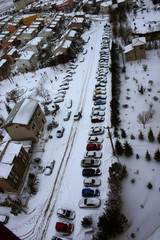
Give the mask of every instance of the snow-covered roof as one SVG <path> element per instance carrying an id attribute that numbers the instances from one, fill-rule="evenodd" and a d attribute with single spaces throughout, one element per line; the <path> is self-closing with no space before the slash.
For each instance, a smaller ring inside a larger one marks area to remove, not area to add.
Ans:
<path id="1" fill-rule="evenodd" d="M 35 53 L 36 52 L 30 51 L 25 51 L 25 53 L 24 51 L 19 59 L 22 60 L 22 59 L 25 60 L 30 60 L 33 56 Z"/>
<path id="2" fill-rule="evenodd" d="M 132 44 L 128 44 L 130 45 L 125 46 L 125 50 L 124 53 L 125 53 L 129 52 L 133 50 L 133 48 Z"/>
<path id="3" fill-rule="evenodd" d="M 29 99 L 23 99 L 23 100 L 16 104 L 10 113 L 8 117 L 2 126 L 3 127 L 4 127 L 11 123 L 14 123 L 27 125 L 29 122 L 38 104 L 38 101 L 33 100 Z"/>
<path id="4" fill-rule="evenodd" d="M 40 43 L 41 43 L 43 38 L 41 37 L 36 37 L 34 38 L 27 43 L 27 47 L 28 45 L 32 45 L 33 47 L 33 45 L 36 46 Z"/>
<path id="5" fill-rule="evenodd" d="M 18 51 L 14 48 L 12 48 L 12 49 L 6 54 L 11 56 L 14 52 Z"/>
<path id="6" fill-rule="evenodd" d="M 68 35 L 70 37 L 74 37 L 75 36 L 77 32 L 73 30 L 72 29 Z"/>
<path id="7" fill-rule="evenodd" d="M 1 163 L 7 164 L 11 165 L 13 162 L 15 156 L 19 156 L 18 155 L 22 147 L 22 144 L 18 144 L 13 142 L 9 142 L 7 148 L 7 150 L 5 151 L 1 160 Z"/>
<path id="8" fill-rule="evenodd" d="M 0 59 L 0 67 L 2 67 L 5 62 L 6 64 L 7 60 L 6 59 L 2 59 L 1 61 Z"/>
<path id="9" fill-rule="evenodd" d="M 102 8 L 103 7 L 107 7 L 112 5 L 112 1 L 109 1 L 101 3 Z"/>
<path id="10" fill-rule="evenodd" d="M 74 17 L 72 20 L 73 23 L 82 23 L 84 20 L 84 18 L 78 17 Z"/>
<path id="11" fill-rule="evenodd" d="M 132 45 L 135 46 L 143 45 L 147 42 L 146 41 L 145 37 L 138 37 L 140 38 L 136 38 L 132 40 Z"/>
<path id="12" fill-rule="evenodd" d="M 4 164 L 0 163 L 0 178 L 2 178 L 7 179 L 12 169 L 13 165 L 12 163 L 12 165 Z"/>
<path id="13" fill-rule="evenodd" d="M 63 48 L 67 49 L 68 48 L 69 48 L 72 42 L 70 40 L 66 40 L 63 45 Z"/>

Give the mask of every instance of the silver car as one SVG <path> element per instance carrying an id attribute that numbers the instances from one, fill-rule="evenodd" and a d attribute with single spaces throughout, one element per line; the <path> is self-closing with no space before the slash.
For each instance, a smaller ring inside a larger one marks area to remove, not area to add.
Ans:
<path id="1" fill-rule="evenodd" d="M 87 151 L 84 155 L 84 158 L 101 158 L 102 156 L 102 152 L 91 151 Z"/>
<path id="2" fill-rule="evenodd" d="M 97 187 L 101 185 L 101 179 L 93 178 L 85 178 L 83 182 L 84 186 L 87 187 Z"/>
<path id="3" fill-rule="evenodd" d="M 96 167 L 100 166 L 101 162 L 101 160 L 89 158 L 85 158 L 87 159 L 82 159 L 81 162 L 81 166 L 84 167 Z"/>
<path id="4" fill-rule="evenodd" d="M 79 203 L 79 207 L 82 208 L 96 208 L 100 206 L 101 204 L 101 200 L 98 198 L 84 198 L 80 200 Z"/>

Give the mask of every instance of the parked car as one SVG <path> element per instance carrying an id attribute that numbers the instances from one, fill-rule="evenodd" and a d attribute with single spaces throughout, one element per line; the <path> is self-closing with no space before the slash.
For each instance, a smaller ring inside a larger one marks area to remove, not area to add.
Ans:
<path id="1" fill-rule="evenodd" d="M 105 95 L 106 95 L 106 91 L 100 90 L 96 90 L 94 93 L 94 95 L 100 95 L 98 94 Z"/>
<path id="2" fill-rule="evenodd" d="M 58 91 L 60 92 L 56 93 L 56 95 L 63 94 L 64 94 L 65 96 L 66 92 L 65 90 L 61 90 L 63 91 Z"/>
<path id="3" fill-rule="evenodd" d="M 102 122 L 106 119 L 105 118 L 100 116 L 92 116 L 91 119 L 92 124 L 93 123 Z"/>
<path id="4" fill-rule="evenodd" d="M 59 97 L 53 101 L 55 102 L 53 103 L 59 103 L 64 101 L 64 98 L 63 97 Z"/>
<path id="5" fill-rule="evenodd" d="M 75 211 L 72 211 L 67 209 L 59 208 L 57 211 L 57 213 L 58 217 L 67 218 L 65 219 L 73 220 L 75 217 L 76 216 Z"/>
<path id="6" fill-rule="evenodd" d="M 62 91 L 70 89 L 69 88 L 69 86 L 64 86 L 60 88 L 59 87 L 58 91 Z"/>
<path id="7" fill-rule="evenodd" d="M 101 150 L 102 146 L 100 143 L 90 143 L 88 144 L 87 145 L 86 150 L 88 151 Z"/>
<path id="8" fill-rule="evenodd" d="M 94 106 L 92 109 L 92 111 L 96 111 L 101 110 L 99 111 L 103 111 L 107 108 L 105 106 L 97 105 L 98 106 Z"/>
<path id="9" fill-rule="evenodd" d="M 88 139 L 88 143 L 93 143 L 97 142 L 98 143 L 102 143 L 103 142 L 103 138 L 100 136 L 90 136 Z"/>
<path id="10" fill-rule="evenodd" d="M 99 176 L 101 175 L 101 172 L 99 168 L 86 168 L 82 170 L 82 175 L 86 177 Z"/>
<path id="11" fill-rule="evenodd" d="M 45 175 L 51 175 L 55 164 L 55 160 L 54 159 L 51 163 L 46 166 L 45 171 Z"/>
<path id="12" fill-rule="evenodd" d="M 57 95 L 56 95 L 55 99 L 54 97 L 55 100 L 60 98 L 64 98 L 65 96 L 65 94 L 59 94 Z"/>
<path id="13" fill-rule="evenodd" d="M 89 158 L 85 158 L 87 159 L 82 159 L 81 162 L 81 166 L 84 167 L 99 167 L 101 163 L 101 160 Z"/>
<path id="14" fill-rule="evenodd" d="M 67 82 L 64 83 L 64 81 L 60 86 L 60 87 L 67 86 L 70 84 Z"/>
<path id="15" fill-rule="evenodd" d="M 81 111 L 77 112 L 74 114 L 74 119 L 75 121 L 79 120 L 82 116 Z"/>
<path id="16" fill-rule="evenodd" d="M 106 84 L 105 83 L 101 83 L 99 82 L 95 84 L 95 87 L 106 87 Z"/>
<path id="17" fill-rule="evenodd" d="M 88 151 L 84 154 L 84 158 L 87 158 L 85 157 L 90 158 L 101 158 L 102 156 L 102 152 L 92 151 Z"/>
<path id="18" fill-rule="evenodd" d="M 73 78 L 64 78 L 66 79 L 61 82 L 64 83 L 69 82 L 73 80 Z"/>
<path id="19" fill-rule="evenodd" d="M 68 109 L 72 107 L 72 99 L 68 99 L 65 104 L 66 108 L 68 108 Z"/>
<path id="20" fill-rule="evenodd" d="M 63 119 L 64 121 L 68 121 L 70 119 L 71 111 L 67 111 L 65 114 L 64 118 Z"/>
<path id="21" fill-rule="evenodd" d="M 57 138 L 61 138 L 63 135 L 65 129 L 66 128 L 62 127 L 58 129 L 56 134 Z"/>
<path id="22" fill-rule="evenodd" d="M 67 74 L 64 78 L 64 79 L 68 78 L 72 78 L 72 74 Z"/>
<path id="23" fill-rule="evenodd" d="M 59 237 L 53 236 L 51 240 L 72 240 L 72 238 Z"/>
<path id="24" fill-rule="evenodd" d="M 100 191 L 97 189 L 86 188 L 82 189 L 82 196 L 85 197 L 96 197 L 100 195 Z"/>
<path id="25" fill-rule="evenodd" d="M 100 206 L 101 202 L 102 201 L 98 198 L 99 199 L 95 198 L 83 198 L 85 199 L 81 199 L 79 202 L 79 207 L 82 208 L 96 208 Z"/>
<path id="26" fill-rule="evenodd" d="M 92 116 L 105 116 L 105 112 L 104 111 L 100 111 L 96 110 L 92 112 Z"/>
<path id="27" fill-rule="evenodd" d="M 102 105 L 106 104 L 106 101 L 101 99 L 97 99 L 96 101 L 95 99 L 94 105 Z"/>
<path id="28" fill-rule="evenodd" d="M 93 100 L 102 99 L 104 100 L 108 97 L 106 95 L 98 94 L 93 96 Z"/>
<path id="29" fill-rule="evenodd" d="M 85 178 L 83 182 L 84 186 L 87 187 L 97 187 L 101 185 L 101 179 L 93 178 Z"/>
<path id="30" fill-rule="evenodd" d="M 97 126 L 93 128 L 89 131 L 89 134 L 90 136 L 95 135 L 100 135 L 104 133 L 104 128 L 100 127 L 101 126 Z"/>
<path id="31" fill-rule="evenodd" d="M 0 222 L 4 223 L 2 224 L 7 224 L 8 220 L 9 220 L 9 216 L 4 214 L 0 214 Z"/>
<path id="32" fill-rule="evenodd" d="M 65 222 L 57 222 L 55 227 L 56 231 L 61 232 L 67 233 L 70 234 L 73 232 L 74 228 L 74 224 Z"/>

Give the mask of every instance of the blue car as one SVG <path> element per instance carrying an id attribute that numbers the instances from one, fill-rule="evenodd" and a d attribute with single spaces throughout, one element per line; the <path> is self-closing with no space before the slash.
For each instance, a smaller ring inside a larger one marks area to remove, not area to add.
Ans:
<path id="1" fill-rule="evenodd" d="M 94 190 L 90 188 L 84 188 L 82 191 L 82 196 L 85 197 L 96 197 L 100 195 L 100 191 L 98 189 L 94 189 Z"/>
<path id="2" fill-rule="evenodd" d="M 106 101 L 105 100 L 97 99 L 96 101 L 95 99 L 94 105 L 102 105 L 106 104 Z"/>

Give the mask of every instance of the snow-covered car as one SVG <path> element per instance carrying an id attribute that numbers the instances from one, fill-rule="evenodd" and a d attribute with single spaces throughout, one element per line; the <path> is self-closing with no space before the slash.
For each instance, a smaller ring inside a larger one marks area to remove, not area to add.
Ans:
<path id="1" fill-rule="evenodd" d="M 55 226 L 56 231 L 70 234 L 73 232 L 74 228 L 74 224 L 65 222 L 57 222 Z"/>
<path id="2" fill-rule="evenodd" d="M 56 134 L 57 138 L 61 138 L 63 135 L 65 129 L 66 128 L 62 127 L 58 129 Z"/>
<path id="3" fill-rule="evenodd" d="M 91 122 L 94 123 L 102 122 L 106 119 L 104 117 L 100 116 L 92 116 L 91 118 Z"/>
<path id="4" fill-rule="evenodd" d="M 100 191 L 97 189 L 88 188 L 84 188 L 83 190 L 82 188 L 82 196 L 85 197 L 96 197 L 100 195 Z"/>
<path id="5" fill-rule="evenodd" d="M 105 106 L 97 105 L 99 106 L 94 106 L 92 109 L 92 111 L 99 111 L 97 110 L 101 111 L 105 111 L 106 107 Z"/>
<path id="6" fill-rule="evenodd" d="M 66 108 L 68 109 L 72 107 L 72 99 L 68 99 L 65 103 Z"/>
<path id="7" fill-rule="evenodd" d="M 53 160 L 49 165 L 48 163 L 45 169 L 45 175 L 51 175 L 55 164 L 55 160 Z"/>
<path id="8" fill-rule="evenodd" d="M 101 83 L 99 82 L 95 84 L 96 89 L 98 87 L 106 87 L 106 84 L 105 83 Z"/>
<path id="9" fill-rule="evenodd" d="M 82 175 L 86 177 L 99 176 L 101 175 L 101 170 L 98 168 L 86 168 L 82 170 Z"/>
<path id="10" fill-rule="evenodd" d="M 57 211 L 57 213 L 58 217 L 67 218 L 65 219 L 73 220 L 75 217 L 76 216 L 75 211 L 70 210 L 61 208 L 60 207 Z"/>
<path id="11" fill-rule="evenodd" d="M 3 222 L 1 223 L 6 224 L 8 222 L 9 218 L 10 217 L 4 214 L 0 214 L 0 222 Z"/>
<path id="12" fill-rule="evenodd" d="M 55 102 L 53 103 L 59 103 L 64 101 L 64 98 L 63 97 L 59 97 L 53 101 Z"/>
<path id="13" fill-rule="evenodd" d="M 88 139 L 88 143 L 102 143 L 103 142 L 103 138 L 100 136 L 90 136 Z"/>
<path id="14" fill-rule="evenodd" d="M 68 121 L 70 119 L 71 111 L 67 111 L 65 114 L 64 118 L 63 119 L 64 121 Z"/>
<path id="15" fill-rule="evenodd" d="M 84 158 L 101 158 L 102 156 L 102 152 L 92 151 L 88 151 L 84 154 Z"/>
<path id="16" fill-rule="evenodd" d="M 64 90 L 57 92 L 56 95 L 60 95 L 61 94 L 65 95 L 66 93 L 66 91 Z"/>
<path id="17" fill-rule="evenodd" d="M 67 82 L 63 82 L 60 86 L 60 87 L 67 86 L 70 84 Z"/>
<path id="18" fill-rule="evenodd" d="M 68 90 L 69 88 L 69 86 L 64 86 L 60 88 L 59 87 L 58 91 Z"/>
<path id="19" fill-rule="evenodd" d="M 85 178 L 83 182 L 84 186 L 87 187 L 97 187 L 101 185 L 101 179 L 93 178 Z"/>
<path id="20" fill-rule="evenodd" d="M 74 119 L 75 121 L 79 120 L 82 116 L 81 111 L 77 112 L 74 114 Z"/>
<path id="21" fill-rule="evenodd" d="M 55 100 L 60 98 L 64 98 L 65 96 L 65 94 L 59 94 L 57 95 L 56 95 L 55 99 L 54 97 Z"/>
<path id="22" fill-rule="evenodd" d="M 96 90 L 94 93 L 94 95 L 100 95 L 98 94 L 102 95 L 106 95 L 106 91 L 102 90 L 104 91 L 100 90 Z"/>
<path id="23" fill-rule="evenodd" d="M 104 111 L 100 111 L 96 110 L 92 112 L 92 116 L 105 116 L 105 112 Z"/>
<path id="24" fill-rule="evenodd" d="M 106 95 L 98 94 L 93 96 L 93 100 L 102 99 L 106 100 L 105 99 L 108 97 Z"/>
<path id="25" fill-rule="evenodd" d="M 81 166 L 84 167 L 99 167 L 101 163 L 101 160 L 89 158 L 85 158 L 87 159 L 82 159 L 81 162 Z"/>
<path id="26" fill-rule="evenodd" d="M 100 135 L 104 133 L 104 128 L 97 126 L 93 128 L 89 131 L 89 134 L 90 136 L 95 135 Z"/>
<path id="27" fill-rule="evenodd" d="M 51 240 L 72 240 L 72 238 L 59 237 L 53 236 Z"/>
<path id="28" fill-rule="evenodd" d="M 101 200 L 98 198 L 83 198 L 85 199 L 81 199 L 79 202 L 79 207 L 82 208 L 96 208 L 100 206 L 101 204 Z"/>

